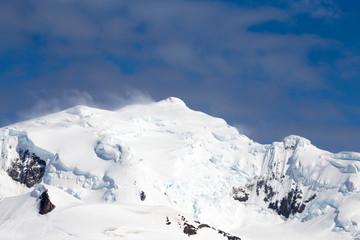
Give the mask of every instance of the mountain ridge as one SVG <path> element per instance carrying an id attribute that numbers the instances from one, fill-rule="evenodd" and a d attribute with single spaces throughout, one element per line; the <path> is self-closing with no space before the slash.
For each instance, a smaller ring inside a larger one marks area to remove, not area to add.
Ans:
<path id="1" fill-rule="evenodd" d="M 49 215 L 57 216 L 75 201 L 84 204 L 99 204 L 105 208 L 112 206 L 117 209 L 123 206 L 163 206 L 209 226 L 242 237 L 248 233 L 248 239 L 262 239 L 248 232 L 248 220 L 256 225 L 257 217 L 270 224 L 266 228 L 276 221 L 280 229 L 293 223 L 295 227 L 326 223 L 326 227 L 315 229 L 313 235 L 324 234 L 330 239 L 336 239 L 339 234 L 349 240 L 359 236 L 360 211 L 349 211 L 349 204 L 356 209 L 360 188 L 359 164 L 360 154 L 355 152 L 332 153 L 316 148 L 308 139 L 293 135 L 285 137 L 282 141 L 264 145 L 256 143 L 227 124 L 225 120 L 189 109 L 181 99 L 171 97 L 156 103 L 130 105 L 114 111 L 78 106 L 63 111 L 5 127 L 0 129 L 1 171 L 1 186 L 12 185 L 13 190 L 0 191 L 4 199 L 13 196 L 23 198 L 19 192 L 38 192 L 32 196 L 40 196 L 40 190 L 48 189 L 50 198 L 57 207 Z M 43 175 L 38 177 L 38 182 L 27 190 L 15 183 L 8 184 L 7 173 L 26 174 L 34 159 L 40 159 L 46 163 Z M 186 224 L 175 216 L 166 216 L 186 228 Z M 41 232 L 45 236 L 59 237 L 52 230 Z M 0 235 L 10 232 L 0 225 Z M 103 229 L 102 238 L 107 239 L 114 235 L 105 234 Z M 87 235 L 82 231 L 77 231 L 83 239 Z M 121 233 L 125 237 L 131 239 L 130 234 Z M 4 216 L 0 221 L 7 225 Z M 66 199 L 59 191 L 67 194 Z M 65 199 L 63 204 L 59 199 Z M 0 207 L 6 203 L 0 202 Z"/>

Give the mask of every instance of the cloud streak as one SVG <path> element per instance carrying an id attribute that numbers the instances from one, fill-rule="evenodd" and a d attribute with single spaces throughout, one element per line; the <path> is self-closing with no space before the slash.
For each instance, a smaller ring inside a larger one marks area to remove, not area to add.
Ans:
<path id="1" fill-rule="evenodd" d="M 290 7 L 297 13 L 306 13 L 310 15 L 311 17 L 316 18 L 323 18 L 328 19 L 337 18 L 341 17 L 342 14 L 339 8 L 336 3 L 332 0 L 290 0 L 289 3 Z"/>

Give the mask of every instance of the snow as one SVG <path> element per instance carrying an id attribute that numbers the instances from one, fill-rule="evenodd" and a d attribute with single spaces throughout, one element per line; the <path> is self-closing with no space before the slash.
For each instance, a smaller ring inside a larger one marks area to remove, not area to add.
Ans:
<path id="1" fill-rule="evenodd" d="M 259 144 L 241 134 L 222 119 L 189 109 L 181 99 L 171 97 L 160 102 L 132 105 L 113 111 L 80 106 L 0 129 L 0 239 L 7 239 L 76 239 L 189 239 L 183 232 L 181 216 L 185 216 L 190 221 L 196 220 L 245 239 L 334 239 L 353 239 L 359 235 L 360 214 L 359 207 L 359 184 L 360 154 L 352 152 L 331 153 L 317 148 L 307 139 L 293 135 L 286 137 L 281 141 L 266 145 Z M 18 149 L 27 149 L 46 161 L 46 170 L 41 182 L 30 189 L 12 180 L 6 173 L 12 161 L 19 157 Z M 297 200 L 299 204 L 306 204 L 305 210 L 286 218 L 277 214 L 264 199 L 268 196 L 273 202 L 280 201 L 296 188 L 303 195 Z M 38 197 L 44 189 L 48 189 L 50 199 L 57 206 L 53 211 L 43 216 L 38 214 Z M 191 235 L 191 239 L 227 239 L 211 229 L 200 229 L 197 235 Z M 248 193 L 248 201 L 242 202 L 233 199 L 233 188 L 244 189 L 243 196 Z M 147 196 L 143 202 L 140 197 L 142 191 Z M 269 197 L 269 187 L 273 189 L 274 195 Z M 165 225 L 167 216 L 173 224 Z"/>

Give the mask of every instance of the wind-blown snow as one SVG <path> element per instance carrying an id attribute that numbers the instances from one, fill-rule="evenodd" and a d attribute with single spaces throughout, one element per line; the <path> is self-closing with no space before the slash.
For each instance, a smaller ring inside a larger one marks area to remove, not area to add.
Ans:
<path id="1" fill-rule="evenodd" d="M 318 149 L 307 139 L 297 136 L 287 136 L 283 141 L 265 145 L 256 143 L 230 126 L 222 119 L 189 109 L 182 100 L 172 97 L 159 102 L 141 105 L 131 105 L 115 111 L 109 111 L 81 106 L 0 129 L 0 239 L 40 239 L 114 239 L 120 237 L 127 239 L 189 239 L 179 228 L 182 216 L 208 224 L 215 229 L 221 229 L 244 239 L 300 239 L 349 239 L 360 238 L 359 224 L 360 220 L 359 202 L 360 180 L 360 154 L 351 152 L 332 153 Z M 7 173 L 12 161 L 19 157 L 19 149 L 27 149 L 46 161 L 46 169 L 41 181 L 31 189 L 12 180 Z M 46 216 L 37 215 L 37 197 L 44 188 L 49 189 L 49 195 L 56 208 Z M 205 229 L 190 237 L 196 239 L 226 239 L 210 229 Z M 172 223 L 168 227 L 165 223 L 166 216 Z M 147 198 L 141 199 L 143 193 Z"/>

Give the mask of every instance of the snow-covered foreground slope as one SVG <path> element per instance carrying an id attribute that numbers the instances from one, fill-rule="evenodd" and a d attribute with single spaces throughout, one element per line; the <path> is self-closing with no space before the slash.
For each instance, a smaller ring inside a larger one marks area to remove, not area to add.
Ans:
<path id="1" fill-rule="evenodd" d="M 332 153 L 318 149 L 306 139 L 296 136 L 285 137 L 283 141 L 267 145 L 262 145 L 254 142 L 227 124 L 224 120 L 191 110 L 178 98 L 169 98 L 160 102 L 143 105 L 131 105 L 116 111 L 110 111 L 79 106 L 64 111 L 0 129 L 0 239 L 154 239 L 252 239 L 360 239 L 360 174 L 360 154 L 351 152 Z M 39 214 L 40 196 L 47 188 L 50 200 L 56 207 L 46 215 Z"/>

